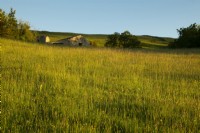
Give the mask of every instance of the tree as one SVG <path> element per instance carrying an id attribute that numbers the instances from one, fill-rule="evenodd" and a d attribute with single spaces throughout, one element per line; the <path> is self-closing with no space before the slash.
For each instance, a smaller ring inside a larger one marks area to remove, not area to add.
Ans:
<path id="1" fill-rule="evenodd" d="M 189 27 L 185 28 L 181 28 L 177 30 L 179 34 L 178 40 L 177 38 L 173 43 L 169 45 L 170 47 L 183 48 L 191 48 L 200 47 L 200 25 L 197 25 L 195 22 L 193 25 L 192 23 Z"/>
<path id="2" fill-rule="evenodd" d="M 115 32 L 114 34 L 109 35 L 106 41 L 105 46 L 108 47 L 115 47 L 119 45 L 119 41 L 120 33 Z"/>
<path id="3" fill-rule="evenodd" d="M 13 39 L 17 37 L 17 21 L 15 17 L 15 10 L 13 10 L 12 7 L 9 14 L 6 14 L 1 8 L 0 11 L 0 19 L 1 17 L 0 22 L 0 36 L 8 38 L 12 38 Z"/>
<path id="4" fill-rule="evenodd" d="M 20 40 L 27 41 L 34 41 L 36 39 L 36 35 L 30 30 L 30 26 L 28 22 L 19 21 L 18 24 L 18 37 Z"/>
<path id="5" fill-rule="evenodd" d="M 107 47 L 118 47 L 129 48 L 138 47 L 140 43 L 140 42 L 137 38 L 137 37 L 133 35 L 128 31 L 126 31 L 122 33 L 121 34 L 116 32 L 113 34 L 108 36 L 108 38 L 105 45 Z"/>
<path id="6" fill-rule="evenodd" d="M 11 8 L 10 13 L 8 15 L 8 19 L 7 24 L 8 24 L 6 28 L 7 28 L 7 32 L 8 32 L 7 36 L 10 38 L 15 39 L 18 37 L 18 32 L 17 27 L 18 29 L 17 23 L 17 19 L 16 21 L 15 15 L 16 11 Z"/>
<path id="7" fill-rule="evenodd" d="M 19 39 L 25 41 L 35 41 L 36 36 L 35 33 L 34 33 L 30 30 L 30 26 L 27 22 L 19 21 L 16 19 L 15 15 L 16 11 L 11 8 L 10 12 L 7 15 L 1 8 L 0 11 L 0 36 L 3 37 L 13 39 Z"/>
<path id="8" fill-rule="evenodd" d="M 5 37 L 7 33 L 7 28 L 8 26 L 7 23 L 8 25 L 7 21 L 7 17 L 5 13 L 1 8 L 0 10 L 0 36 Z"/>
<path id="9" fill-rule="evenodd" d="M 139 46 L 140 42 L 137 38 L 137 37 L 132 35 L 129 31 L 124 31 L 126 32 L 121 33 L 119 40 L 119 43 L 121 47 L 127 48 L 131 48 Z"/>

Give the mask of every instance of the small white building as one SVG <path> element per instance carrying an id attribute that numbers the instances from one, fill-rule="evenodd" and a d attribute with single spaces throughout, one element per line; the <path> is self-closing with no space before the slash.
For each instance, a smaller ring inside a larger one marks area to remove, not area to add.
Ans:
<path id="1" fill-rule="evenodd" d="M 52 43 L 54 44 L 62 44 L 72 46 L 90 46 L 90 42 L 85 38 L 81 35 L 77 35 L 79 36 L 75 36 L 63 39 L 59 40 L 55 42 Z"/>
<path id="2" fill-rule="evenodd" d="M 43 36 L 38 36 L 37 38 L 37 42 L 42 43 L 49 43 L 50 41 L 50 40 L 49 36 L 41 35 Z"/>

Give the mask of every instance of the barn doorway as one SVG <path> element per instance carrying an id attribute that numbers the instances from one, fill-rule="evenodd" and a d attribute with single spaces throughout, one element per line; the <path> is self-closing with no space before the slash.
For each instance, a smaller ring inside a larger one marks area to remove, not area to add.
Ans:
<path id="1" fill-rule="evenodd" d="M 80 43 L 79 42 L 79 46 L 82 46 L 84 44 Z"/>

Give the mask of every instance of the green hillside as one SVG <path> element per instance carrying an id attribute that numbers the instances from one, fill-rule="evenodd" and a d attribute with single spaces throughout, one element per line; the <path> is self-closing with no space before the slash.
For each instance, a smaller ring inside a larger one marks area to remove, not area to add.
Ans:
<path id="1" fill-rule="evenodd" d="M 173 42 L 175 40 L 172 38 L 162 37 L 158 37 L 145 35 L 143 36 L 138 36 L 139 39 L 142 43 L 142 47 L 145 48 L 155 49 L 160 48 L 165 48 L 167 47 L 169 43 Z"/>
<path id="2" fill-rule="evenodd" d="M 162 132 L 167 132 L 171 133 L 178 132 L 188 132 L 195 133 L 199 132 L 200 122 L 200 66 L 200 49 L 195 49 L 185 50 L 181 49 L 171 50 L 167 49 L 157 50 L 141 49 L 125 50 L 101 48 L 67 47 L 55 46 L 9 40 L 0 38 L 1 52 L 1 109 L 1 132 L 6 133 L 11 132 L 15 133 L 32 132 L 74 132 L 95 133 L 104 132 L 113 133 Z M 147 39 L 144 36 L 143 40 Z"/>
<path id="3" fill-rule="evenodd" d="M 174 40 L 173 38 L 157 37 L 145 35 L 143 36 L 138 36 L 138 39 L 141 41 L 143 49 L 144 48 L 156 49 L 159 48 L 167 48 L 165 47 L 169 45 L 168 44 Z M 38 35 L 48 35 L 50 38 L 52 42 L 65 38 L 72 36 L 79 35 L 81 35 L 78 33 L 69 33 L 55 32 L 41 31 L 37 31 Z M 81 34 L 82 35 L 88 39 L 90 41 L 96 42 L 97 46 L 104 46 L 105 42 L 107 38 L 107 35 L 103 34 Z"/>
<path id="4" fill-rule="evenodd" d="M 69 33 L 55 32 L 41 31 L 37 31 L 37 34 L 40 35 L 48 35 L 50 37 L 51 41 L 52 42 L 62 39 L 73 36 L 78 35 L 83 35 L 85 37 L 90 41 L 96 42 L 97 46 L 101 46 L 100 47 L 104 46 L 107 36 L 108 35 L 92 34 L 91 35 L 89 34 L 73 33 Z"/>

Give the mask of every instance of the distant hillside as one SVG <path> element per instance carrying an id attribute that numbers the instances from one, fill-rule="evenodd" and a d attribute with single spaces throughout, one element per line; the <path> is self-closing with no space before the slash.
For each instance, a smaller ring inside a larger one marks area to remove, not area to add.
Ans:
<path id="1" fill-rule="evenodd" d="M 143 48 L 167 48 L 165 47 L 169 45 L 168 44 L 174 41 L 174 38 L 164 37 L 160 37 L 145 35 L 141 36 L 138 36 L 139 39 L 142 43 Z"/>
<path id="2" fill-rule="evenodd" d="M 106 39 L 108 35 L 106 34 L 88 34 L 78 33 L 62 32 L 57 32 L 41 31 L 36 31 L 38 35 L 48 35 L 53 43 L 53 41 L 55 41 L 72 36 L 78 35 L 82 35 L 88 39 L 90 41 L 96 42 L 97 46 L 104 46 Z M 141 35 L 143 36 L 138 36 L 138 39 L 141 41 L 143 49 L 144 48 L 166 48 L 166 47 L 169 43 L 174 41 L 174 38 L 163 37 L 159 37 L 146 35 Z"/>

